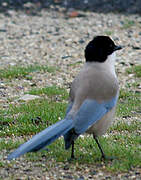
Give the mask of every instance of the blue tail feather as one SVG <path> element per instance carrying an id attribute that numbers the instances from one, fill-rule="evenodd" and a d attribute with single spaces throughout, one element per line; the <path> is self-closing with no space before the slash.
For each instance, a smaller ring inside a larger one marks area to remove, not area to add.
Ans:
<path id="1" fill-rule="evenodd" d="M 13 152 L 6 158 L 9 160 L 11 160 L 16 158 L 28 152 L 34 152 L 44 148 L 46 146 L 50 144 L 62 135 L 66 134 L 72 127 L 73 126 L 72 119 L 66 119 L 59 121 L 55 124 L 51 126 L 50 126 L 44 130 L 32 137 L 32 139 L 31 139 L 25 143 L 21 145 Z"/>

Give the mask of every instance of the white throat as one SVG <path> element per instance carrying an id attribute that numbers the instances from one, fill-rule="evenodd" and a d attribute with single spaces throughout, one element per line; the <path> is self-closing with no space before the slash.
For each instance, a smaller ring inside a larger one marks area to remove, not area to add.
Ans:
<path id="1" fill-rule="evenodd" d="M 114 74 L 115 78 L 117 78 L 115 70 L 115 66 L 116 54 L 114 51 L 112 54 L 107 57 L 106 61 L 102 62 L 86 62 L 85 66 L 83 67 L 85 68 L 89 68 L 87 69 L 92 68 L 94 68 L 99 69 L 99 68 L 103 71 L 107 71 L 105 72 L 109 71 L 113 76 Z"/>
<path id="2" fill-rule="evenodd" d="M 115 67 L 116 54 L 114 51 L 112 54 L 108 56 L 107 60 L 103 63 L 106 68 L 108 68 L 111 73 L 116 76 Z"/>
<path id="3" fill-rule="evenodd" d="M 113 66 L 115 65 L 116 55 L 116 53 L 114 51 L 112 54 L 108 56 L 107 60 L 104 62 L 110 64 Z"/>

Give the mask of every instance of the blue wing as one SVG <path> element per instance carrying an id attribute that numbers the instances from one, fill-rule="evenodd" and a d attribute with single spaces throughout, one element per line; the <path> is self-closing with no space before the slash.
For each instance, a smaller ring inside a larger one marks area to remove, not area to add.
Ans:
<path id="1" fill-rule="evenodd" d="M 73 126 L 74 128 L 66 133 L 64 136 L 65 144 L 65 148 L 68 149 L 71 145 L 73 140 L 74 140 L 81 134 L 82 134 L 90 127 L 99 120 L 108 112 L 116 105 L 118 97 L 118 93 L 117 96 L 116 96 L 110 100 L 102 103 L 99 103 L 95 100 L 86 99 L 80 107 L 80 108 L 73 120 Z"/>
<path id="2" fill-rule="evenodd" d="M 72 108 L 73 104 L 73 102 L 70 102 L 67 107 L 66 114 L 67 115 Z"/>
<path id="3" fill-rule="evenodd" d="M 108 112 L 116 105 L 118 97 L 118 95 L 116 96 L 110 100 L 102 103 L 98 103 L 98 102 L 94 100 L 90 100 L 88 99 L 84 101 L 75 117 L 74 121 L 74 127 L 75 131 L 77 134 L 81 134 L 83 133 L 91 126 L 99 120 Z"/>

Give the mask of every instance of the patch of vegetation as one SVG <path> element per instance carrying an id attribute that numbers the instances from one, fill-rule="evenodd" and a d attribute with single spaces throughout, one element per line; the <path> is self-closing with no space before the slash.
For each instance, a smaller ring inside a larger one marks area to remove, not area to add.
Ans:
<path id="1" fill-rule="evenodd" d="M 135 21 L 127 19 L 126 20 L 123 24 L 123 27 L 121 28 L 126 29 L 131 28 L 131 26 L 135 25 Z"/>
<path id="2" fill-rule="evenodd" d="M 140 127 L 141 123 L 137 121 L 133 121 L 133 122 L 128 124 L 127 122 L 119 122 L 121 121 L 117 122 L 117 124 L 111 127 L 110 130 L 113 131 L 114 131 L 114 130 L 122 133 L 122 131 L 127 131 L 125 132 L 131 133 L 135 132 L 136 134 L 137 128 L 138 127 Z"/>
<path id="3" fill-rule="evenodd" d="M 76 66 L 82 63 L 82 61 L 77 61 L 77 62 L 69 64 L 69 66 L 75 67 Z"/>
<path id="4" fill-rule="evenodd" d="M 29 91 L 28 94 L 37 95 L 47 95 L 48 97 L 52 97 L 54 96 L 61 99 L 62 100 L 68 99 L 68 95 L 67 91 L 63 88 L 58 87 L 54 86 L 48 86 L 50 87 L 39 88 L 35 88 Z"/>
<path id="5" fill-rule="evenodd" d="M 10 66 L 4 69 L 0 69 L 0 77 L 1 79 L 5 78 L 7 79 L 20 78 L 27 77 L 27 79 L 32 79 L 32 76 L 28 76 L 31 74 L 29 73 L 38 72 L 46 72 L 53 73 L 57 70 L 56 69 L 55 67 L 44 66 L 36 65 L 30 65 L 26 67 L 18 66 Z"/>
<path id="6" fill-rule="evenodd" d="M 10 104 L 8 110 L 0 110 L 0 136 L 5 137 L 13 135 L 16 136 L 24 136 L 24 142 L 30 138 L 26 135 L 30 136 L 39 132 L 60 119 L 64 118 L 65 114 L 66 107 L 66 103 L 58 102 L 54 99 L 37 99 L 33 101 L 25 102 L 20 105 L 14 105 Z M 135 167 L 140 167 L 140 150 L 139 148 L 141 141 L 139 134 L 138 134 L 141 130 L 140 122 L 133 122 L 132 124 L 128 124 L 125 122 L 120 122 L 115 125 L 109 130 L 109 136 L 99 138 L 101 144 L 107 156 L 116 156 L 117 158 L 111 162 L 112 161 L 104 161 L 106 170 L 111 171 L 122 172 L 130 170 Z M 96 143 L 92 137 L 93 136 L 81 136 L 76 140 L 75 147 L 75 156 L 78 158 L 71 163 L 74 164 L 99 164 L 101 163 L 100 159 L 101 155 Z M 46 148 L 48 149 L 37 153 L 27 153 L 24 157 L 29 161 L 42 161 L 44 156 L 46 160 L 52 160 L 55 162 L 67 162 L 70 157 L 70 150 L 66 151 L 64 148 L 64 143 L 63 138 L 59 138 L 59 139 Z M 140 100 L 140 94 L 122 89 L 120 92 L 119 101 L 117 109 L 117 115 L 122 117 L 125 116 L 127 117 L 132 114 L 132 111 L 136 111 L 141 105 Z M 46 94 L 51 97 L 61 94 L 64 100 L 68 94 L 64 89 L 56 87 L 47 87 L 40 89 L 35 89 L 31 91 L 31 94 Z M 3 139 L 0 143 L 0 150 L 5 149 L 10 150 L 19 146 L 23 141 L 12 142 L 12 140 L 5 142 Z M 0 166 L 5 166 L 1 161 Z"/>
<path id="7" fill-rule="evenodd" d="M 0 167 L 4 167 L 5 164 L 1 161 L 0 162 Z"/>
<path id="8" fill-rule="evenodd" d="M 105 33 L 107 36 L 111 36 L 113 33 L 113 31 L 105 31 Z"/>
<path id="9" fill-rule="evenodd" d="M 22 141 L 23 142 L 19 141 L 13 142 L 11 138 L 11 140 L 6 140 L 4 139 L 0 141 L 0 150 L 6 149 L 11 150 L 17 147 L 22 143 L 24 142 Z"/>
<path id="10" fill-rule="evenodd" d="M 138 93 L 133 91 L 129 91 L 122 89 L 120 91 L 119 100 L 117 108 L 117 115 L 121 117 L 127 117 L 140 110 L 141 110 L 141 93 Z"/>
<path id="11" fill-rule="evenodd" d="M 30 135 L 38 132 L 57 121 L 59 117 L 62 118 L 64 117 L 65 110 L 66 104 L 61 102 L 49 101 L 45 100 L 47 99 L 41 100 L 38 99 L 38 100 L 31 101 L 27 103 L 24 103 L 19 106 L 14 105 L 10 105 L 8 110 L 6 111 L 1 112 L 0 116 L 0 120 L 1 124 L 3 121 L 3 125 L 0 128 L 0 136 L 9 136 L 13 134 L 16 135 Z"/>
<path id="12" fill-rule="evenodd" d="M 126 70 L 128 74 L 135 74 L 136 77 L 141 77 L 141 65 L 135 65 L 137 66 L 133 66 L 131 67 Z"/>

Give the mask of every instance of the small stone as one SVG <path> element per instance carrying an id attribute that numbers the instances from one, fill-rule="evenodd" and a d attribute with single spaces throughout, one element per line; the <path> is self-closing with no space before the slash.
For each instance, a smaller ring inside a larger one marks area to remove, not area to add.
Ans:
<path id="1" fill-rule="evenodd" d="M 6 29 L 0 29 L 0 32 L 6 32 Z"/>
<path id="2" fill-rule="evenodd" d="M 132 49 L 136 50 L 140 50 L 141 48 L 141 47 L 137 46 L 132 46 Z"/>
<path id="3" fill-rule="evenodd" d="M 76 180 L 84 180 L 84 178 L 85 177 L 81 176 Z"/>
<path id="4" fill-rule="evenodd" d="M 107 180 L 112 179 L 111 176 L 106 176 L 105 179 Z"/>
<path id="5" fill-rule="evenodd" d="M 78 16 L 80 14 L 76 11 L 71 11 L 73 12 L 69 12 L 68 15 L 70 18 L 74 18 Z"/>
<path id="6" fill-rule="evenodd" d="M 96 175 L 97 173 L 97 171 L 93 171 L 92 170 L 91 175 Z"/>
<path id="7" fill-rule="evenodd" d="M 103 173 L 101 172 L 98 173 L 99 176 L 103 176 Z"/>
<path id="8" fill-rule="evenodd" d="M 65 175 L 67 176 L 63 176 L 63 178 L 67 179 L 70 180 L 68 179 L 72 179 L 74 178 L 70 175 Z"/>
<path id="9" fill-rule="evenodd" d="M 141 173 L 139 172 L 135 172 L 136 175 L 140 175 Z"/>
<path id="10" fill-rule="evenodd" d="M 24 6 L 26 8 L 31 8 L 32 7 L 32 3 L 28 2 L 29 3 L 25 3 Z"/>
<path id="11" fill-rule="evenodd" d="M 133 74 L 129 74 L 129 77 L 133 77 L 135 75 Z"/>
<path id="12" fill-rule="evenodd" d="M 6 7 L 8 5 L 7 2 L 3 2 L 2 5 L 4 7 Z"/>
<path id="13" fill-rule="evenodd" d="M 137 176 L 133 175 L 129 178 L 132 179 L 136 179 L 136 177 Z"/>
<path id="14" fill-rule="evenodd" d="M 27 101 L 37 99 L 42 97 L 34 95 L 27 94 L 19 98 L 19 100 Z"/>
<path id="15" fill-rule="evenodd" d="M 64 170 L 69 170 L 69 166 L 67 165 L 65 165 L 64 168 Z"/>
<path id="16" fill-rule="evenodd" d="M 63 59 L 71 58 L 73 56 L 62 56 L 62 60 Z"/>
<path id="17" fill-rule="evenodd" d="M 83 44 L 85 41 L 82 39 L 80 39 L 79 42 L 81 44 Z"/>

